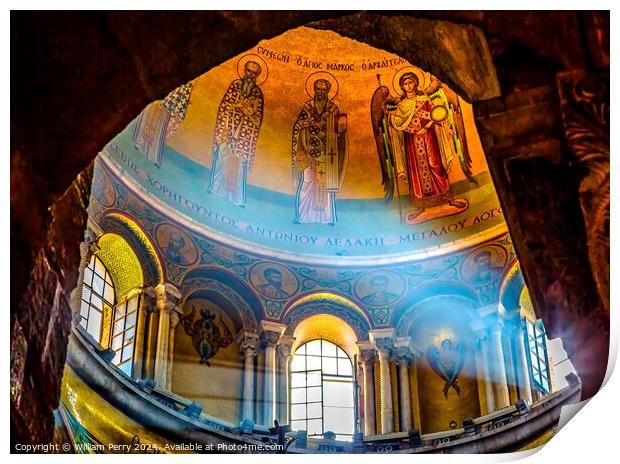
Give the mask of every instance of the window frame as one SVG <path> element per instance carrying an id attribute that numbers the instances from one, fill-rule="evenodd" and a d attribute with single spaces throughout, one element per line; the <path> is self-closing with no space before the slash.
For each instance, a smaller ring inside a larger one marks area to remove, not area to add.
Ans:
<path id="1" fill-rule="evenodd" d="M 308 433 L 309 437 L 322 438 L 326 432 L 325 423 L 326 415 L 325 408 L 338 408 L 338 406 L 326 406 L 326 385 L 340 382 L 350 384 L 352 392 L 351 401 L 351 406 L 342 406 L 341 409 L 350 409 L 352 414 L 351 433 L 343 433 L 333 430 L 338 436 L 352 439 L 355 428 L 355 414 L 354 369 L 353 363 L 344 349 L 332 341 L 325 339 L 314 339 L 306 342 L 297 348 L 293 356 L 304 356 L 304 368 L 296 370 L 291 365 L 289 384 L 290 401 L 288 405 L 291 427 L 294 422 L 304 422 L 304 430 L 309 431 L 309 421 L 321 420 L 321 433 Z M 335 374 L 324 372 L 324 359 L 335 359 Z M 320 399 L 316 401 L 308 401 L 308 389 L 320 387 Z M 304 418 L 293 419 L 293 406 L 305 405 L 305 411 Z M 320 354 L 308 354 L 307 345 L 320 340 Z M 309 417 L 309 405 L 320 404 L 320 417 Z M 320 380 L 318 385 L 308 385 L 308 373 L 320 374 Z M 293 375 L 304 374 L 304 383 L 300 386 L 293 386 Z M 294 402 L 294 390 L 305 390 L 304 401 Z M 324 342 L 336 348 L 335 355 L 325 354 Z M 308 367 L 308 357 L 314 357 L 319 358 L 318 367 Z M 341 367 L 339 360 L 346 360 L 348 364 L 348 368 Z M 303 347 L 305 352 L 298 353 Z M 340 371 L 347 371 L 346 375 Z"/>
<path id="2" fill-rule="evenodd" d="M 103 331 L 106 311 L 106 305 L 109 310 L 113 310 L 116 304 L 116 296 L 114 284 L 108 269 L 100 258 L 93 254 L 85 267 L 83 276 L 79 311 L 81 316 L 80 325 L 88 335 L 92 337 L 100 345 L 104 337 Z M 93 310 L 100 314 L 99 325 L 97 338 L 88 330 L 88 324 Z M 94 287 L 95 277 L 97 277 L 103 281 L 101 293 Z M 107 287 L 111 288 L 113 301 L 110 301 L 106 296 Z M 101 309 L 93 301 L 93 294 L 101 301 Z M 104 271 L 102 276 L 97 268 L 97 262 Z M 87 307 L 86 316 L 83 314 L 84 304 Z M 90 272 L 90 279 L 87 279 L 87 272 Z M 86 291 L 88 294 L 87 298 L 85 298 Z"/>
<path id="3" fill-rule="evenodd" d="M 535 387 L 544 394 L 550 394 L 552 390 L 547 344 L 547 339 L 546 332 L 542 320 L 538 319 L 533 323 L 524 317 L 523 334 L 528 360 L 530 379 Z M 547 386 L 545 387 L 544 381 L 546 381 Z"/>

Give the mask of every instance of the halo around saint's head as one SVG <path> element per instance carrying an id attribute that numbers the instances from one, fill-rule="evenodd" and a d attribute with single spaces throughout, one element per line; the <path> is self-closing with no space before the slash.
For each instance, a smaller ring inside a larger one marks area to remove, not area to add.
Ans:
<path id="1" fill-rule="evenodd" d="M 333 100 L 336 96 L 338 94 L 339 86 L 337 79 L 330 73 L 325 71 L 318 71 L 307 77 L 306 83 L 306 91 L 308 95 L 312 98 L 314 98 L 314 84 L 317 80 L 322 79 L 327 80 L 331 85 L 328 98 L 329 100 Z"/>
<path id="2" fill-rule="evenodd" d="M 245 72 L 245 66 L 248 61 L 252 61 L 258 64 L 261 69 L 261 72 L 258 76 L 255 83 L 259 86 L 263 84 L 267 79 L 269 70 L 267 64 L 263 58 L 257 55 L 253 54 L 246 54 L 239 59 L 237 66 L 237 70 L 239 78 L 243 79 Z"/>
<path id="3" fill-rule="evenodd" d="M 398 94 L 402 96 L 403 92 L 399 84 L 399 81 L 402 75 L 409 72 L 415 74 L 418 79 L 418 90 L 422 91 L 428 87 L 431 82 L 431 78 L 430 73 L 424 71 L 414 66 L 406 66 L 397 71 L 394 75 L 392 84 L 394 91 Z"/>

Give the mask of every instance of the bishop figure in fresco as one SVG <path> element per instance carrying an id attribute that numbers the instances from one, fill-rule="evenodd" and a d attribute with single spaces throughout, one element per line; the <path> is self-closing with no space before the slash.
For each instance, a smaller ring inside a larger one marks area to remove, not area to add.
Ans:
<path id="1" fill-rule="evenodd" d="M 295 223 L 308 223 L 335 224 L 337 220 L 336 209 L 336 194 L 340 190 L 346 169 L 348 154 L 346 115 L 341 113 L 338 107 L 329 97 L 332 85 L 327 79 L 319 78 L 313 82 L 314 97 L 304 104 L 293 128 L 292 152 L 293 178 L 296 189 L 296 212 Z"/>
<path id="2" fill-rule="evenodd" d="M 257 62 L 249 60 L 245 63 L 243 77 L 232 82 L 222 99 L 218 109 L 213 147 L 211 173 L 208 192 L 228 199 L 234 204 L 244 207 L 246 202 L 246 185 L 248 172 L 251 168 L 255 152 L 259 132 L 263 117 L 263 94 L 256 80 L 262 72 L 261 66 Z"/>

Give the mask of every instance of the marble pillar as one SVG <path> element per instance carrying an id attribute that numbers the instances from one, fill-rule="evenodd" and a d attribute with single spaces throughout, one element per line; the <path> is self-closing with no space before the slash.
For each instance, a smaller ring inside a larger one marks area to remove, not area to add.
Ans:
<path id="1" fill-rule="evenodd" d="M 243 392 L 241 416 L 241 421 L 246 420 L 255 421 L 254 412 L 255 397 L 254 376 L 254 363 L 257 352 L 259 341 L 259 337 L 257 331 L 240 331 L 237 340 L 239 351 L 244 360 L 243 387 Z"/>
<path id="2" fill-rule="evenodd" d="M 530 372 L 527 357 L 524 335 L 524 320 L 521 319 L 513 333 L 513 342 L 514 344 L 516 365 L 515 367 L 517 378 L 518 396 L 532 404 L 533 400 L 531 391 Z"/>
<path id="3" fill-rule="evenodd" d="M 154 380 L 156 385 L 163 389 L 168 389 L 168 376 L 170 353 L 170 338 L 172 311 L 182 312 L 177 308 L 177 304 L 181 297 L 180 293 L 173 285 L 165 283 L 160 283 L 154 288 L 159 318 L 154 373 Z"/>
<path id="4" fill-rule="evenodd" d="M 409 347 L 397 347 L 396 357 L 399 367 L 399 382 L 400 416 L 400 431 L 408 431 L 412 429 L 411 404 L 411 400 L 409 376 L 409 366 L 411 358 L 411 352 Z"/>
<path id="5" fill-rule="evenodd" d="M 264 395 L 263 399 L 264 405 L 264 424 L 268 427 L 273 427 L 276 416 L 277 389 L 276 382 L 277 375 L 276 368 L 276 347 L 286 327 L 285 325 L 268 321 L 261 321 L 261 339 L 265 357 L 264 384 Z"/>
<path id="6" fill-rule="evenodd" d="M 381 425 L 381 433 L 386 434 L 394 431 L 394 422 L 392 398 L 392 383 L 390 367 L 390 360 L 393 347 L 393 329 L 380 329 L 369 332 L 371 339 L 375 345 L 379 361 L 380 379 L 380 403 Z"/>
<path id="7" fill-rule="evenodd" d="M 295 338 L 287 335 L 281 335 L 277 349 L 277 413 L 276 418 L 281 425 L 290 423 L 289 415 L 290 393 L 289 383 L 290 375 L 290 370 L 293 354 L 292 349 Z"/>
<path id="8" fill-rule="evenodd" d="M 135 345 L 133 363 L 133 377 L 136 381 L 143 377 L 143 369 L 146 340 L 147 335 L 146 324 L 148 315 L 147 310 L 147 306 L 149 303 L 148 299 L 144 297 L 142 288 L 140 291 L 141 292 L 136 323 L 136 328 L 134 333 Z"/>
<path id="9" fill-rule="evenodd" d="M 374 382 L 374 371 L 375 353 L 373 348 L 367 347 L 362 347 L 359 343 L 360 361 L 363 373 L 362 385 L 363 391 L 363 414 L 364 418 L 363 425 L 363 432 L 365 436 L 376 435 L 375 397 Z"/>
<path id="10" fill-rule="evenodd" d="M 509 393 L 506 374 L 506 368 L 504 360 L 502 337 L 503 324 L 500 320 L 492 326 L 490 340 L 490 350 L 493 378 L 495 385 L 495 409 L 498 410 L 510 406 Z"/>
<path id="11" fill-rule="evenodd" d="M 168 347 L 168 360 L 167 364 L 166 387 L 167 390 L 172 391 L 172 375 L 173 371 L 174 351 L 174 344 L 175 338 L 176 328 L 182 316 L 179 309 L 170 311 L 170 325 Z"/>
<path id="12" fill-rule="evenodd" d="M 495 411 L 495 402 L 493 385 L 492 372 L 489 363 L 489 351 L 488 347 L 489 337 L 486 330 L 479 330 L 476 334 L 476 363 L 478 390 L 481 415 L 485 415 Z"/>

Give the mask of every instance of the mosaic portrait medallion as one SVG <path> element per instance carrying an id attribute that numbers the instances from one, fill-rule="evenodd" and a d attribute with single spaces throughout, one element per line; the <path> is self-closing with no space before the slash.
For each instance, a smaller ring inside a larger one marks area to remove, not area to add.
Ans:
<path id="1" fill-rule="evenodd" d="M 164 256 L 170 261 L 175 264 L 183 266 L 188 266 L 194 264 L 198 258 L 198 251 L 190 236 L 180 228 L 170 223 L 163 223 L 158 226 L 155 233 L 158 246 Z"/>

